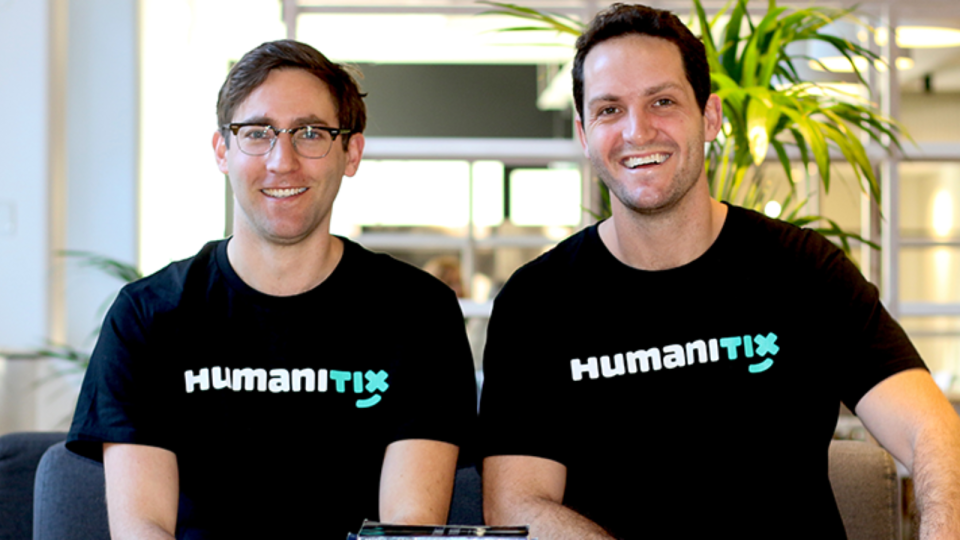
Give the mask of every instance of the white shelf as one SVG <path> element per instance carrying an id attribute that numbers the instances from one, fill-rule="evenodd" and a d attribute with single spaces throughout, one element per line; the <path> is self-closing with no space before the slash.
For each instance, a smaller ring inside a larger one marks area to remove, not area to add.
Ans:
<path id="1" fill-rule="evenodd" d="M 901 302 L 899 316 L 960 316 L 960 303 L 945 303 L 923 302 Z"/>

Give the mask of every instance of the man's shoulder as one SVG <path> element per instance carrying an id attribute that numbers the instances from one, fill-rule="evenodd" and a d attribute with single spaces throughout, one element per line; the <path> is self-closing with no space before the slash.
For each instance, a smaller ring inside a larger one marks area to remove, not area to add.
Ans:
<path id="1" fill-rule="evenodd" d="M 590 251 L 595 247 L 598 240 L 597 225 L 592 225 L 581 230 L 561 241 L 554 247 L 524 266 L 533 272 L 553 273 L 571 270 L 580 265 L 586 257 L 590 257 Z"/>
<path id="2" fill-rule="evenodd" d="M 730 205 L 728 219 L 731 223 L 731 237 L 745 249 L 755 252 L 763 252 L 769 255 L 778 254 L 789 259 L 809 259 L 819 260 L 843 255 L 842 250 L 825 237 L 821 232 L 792 223 L 769 217 L 761 213 L 740 207 Z"/>
<path id="3" fill-rule="evenodd" d="M 560 242 L 554 247 L 516 270 L 503 287 L 502 291 L 514 294 L 521 291 L 531 294 L 543 293 L 551 295 L 556 292 L 555 286 L 561 283 L 565 284 L 565 290 L 569 291 L 569 287 L 581 279 L 587 278 L 586 273 L 596 268 L 598 238 L 595 225 L 583 229 Z"/>
<path id="4" fill-rule="evenodd" d="M 196 270 L 206 270 L 213 261 L 215 250 L 227 240 L 211 241 L 204 246 L 198 254 L 188 258 L 172 262 L 155 273 L 125 285 L 121 290 L 119 300 L 130 302 L 138 307 L 155 313 L 172 310 L 179 305 L 188 281 L 188 276 L 193 275 Z M 203 275 L 209 275 L 207 271 Z"/>
<path id="5" fill-rule="evenodd" d="M 351 258 L 348 262 L 348 270 L 353 283 L 364 286 L 368 290 L 378 296 L 393 296 L 397 295 L 419 297 L 424 294 L 448 295 L 453 294 L 452 290 L 438 279 L 425 271 L 409 263 L 400 260 L 386 253 L 372 251 L 357 243 L 344 238 L 345 256 Z"/>

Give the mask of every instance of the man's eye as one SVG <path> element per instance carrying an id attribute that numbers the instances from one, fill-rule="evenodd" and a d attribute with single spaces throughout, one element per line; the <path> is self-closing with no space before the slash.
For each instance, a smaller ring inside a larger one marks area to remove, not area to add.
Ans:
<path id="1" fill-rule="evenodd" d="M 617 113 L 620 110 L 616 107 L 605 107 L 598 110 L 597 116 L 605 116 Z"/>
<path id="2" fill-rule="evenodd" d="M 303 143 L 315 143 L 319 145 L 322 145 L 330 141 L 332 137 L 330 133 L 324 129 L 320 129 L 314 126 L 306 126 L 296 132 L 295 137 L 297 140 Z"/>
<path id="3" fill-rule="evenodd" d="M 262 128 L 250 128 L 243 134 L 244 138 L 254 140 L 269 139 L 269 130 Z"/>
<path id="4" fill-rule="evenodd" d="M 675 102 L 671 99 L 667 98 L 662 98 L 655 101 L 654 105 L 659 107 L 672 105 Z"/>
<path id="5" fill-rule="evenodd" d="M 314 140 L 321 139 L 325 132 L 321 130 L 308 126 L 301 130 L 300 138 L 306 140 Z"/>

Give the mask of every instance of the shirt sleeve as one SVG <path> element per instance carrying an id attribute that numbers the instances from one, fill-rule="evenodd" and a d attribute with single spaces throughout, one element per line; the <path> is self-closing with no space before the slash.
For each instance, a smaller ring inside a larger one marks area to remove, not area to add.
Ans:
<path id="1" fill-rule="evenodd" d="M 102 461 L 102 444 L 106 442 L 141 444 L 163 447 L 162 438 L 152 423 L 157 413 L 149 398 L 150 392 L 142 383 L 145 378 L 138 376 L 138 362 L 146 353 L 146 336 L 148 323 L 143 312 L 129 292 L 129 288 L 124 288 L 107 314 L 83 381 L 74 418 L 67 440 L 67 447 L 76 453 Z"/>
<path id="2" fill-rule="evenodd" d="M 853 412 L 861 398 L 876 385 L 890 376 L 908 369 L 928 369 L 902 328 L 882 304 L 877 287 L 865 279 L 860 271 L 840 249 L 818 234 L 808 231 L 814 237 L 813 248 L 819 254 L 820 268 L 817 274 L 823 278 L 815 280 L 813 292 L 821 299 L 824 317 L 833 333 L 833 342 L 839 346 L 836 352 L 838 369 L 835 373 L 840 399 Z"/>
<path id="3" fill-rule="evenodd" d="M 425 275 L 419 279 L 430 280 L 411 301 L 416 303 L 395 315 L 402 323 L 405 354 L 399 360 L 396 383 L 400 405 L 396 410 L 392 440 L 415 439 L 439 440 L 460 446 L 462 451 L 471 446 L 470 441 L 476 431 L 477 394 L 475 373 L 462 313 L 454 293 L 431 277 Z"/>
<path id="4" fill-rule="evenodd" d="M 480 411 L 480 454 L 484 457 L 495 455 L 526 455 L 545 458 L 566 464 L 568 459 L 564 452 L 570 445 L 562 440 L 570 433 L 569 426 L 562 425 L 564 418 L 570 417 L 565 408 L 568 400 L 559 399 L 556 394 L 564 391 L 565 380 L 549 380 L 550 373 L 558 371 L 540 369 L 539 362 L 552 355 L 543 348 L 551 345 L 550 333 L 559 326 L 552 324 L 552 315 L 561 313 L 555 296 L 544 293 L 549 287 L 522 274 L 515 274 L 496 298 L 490 322 L 484 354 L 484 375 Z"/>

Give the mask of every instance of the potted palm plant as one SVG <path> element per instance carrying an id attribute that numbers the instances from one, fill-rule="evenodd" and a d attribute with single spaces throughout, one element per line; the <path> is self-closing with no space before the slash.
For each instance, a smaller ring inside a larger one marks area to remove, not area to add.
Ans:
<path id="1" fill-rule="evenodd" d="M 60 255 L 78 260 L 80 266 L 93 268 L 126 284 L 137 280 L 143 277 L 139 269 L 133 265 L 90 252 L 68 250 L 60 252 Z M 90 354 L 86 351 L 67 344 L 49 343 L 47 347 L 37 350 L 32 356 L 40 358 L 49 358 L 62 360 L 67 362 L 67 367 L 58 370 L 53 377 L 85 372 L 89 364 Z M 98 314 L 102 317 L 113 300 L 112 296 L 105 300 L 98 310 Z M 90 334 L 91 341 L 95 341 L 101 329 L 98 325 Z"/>

